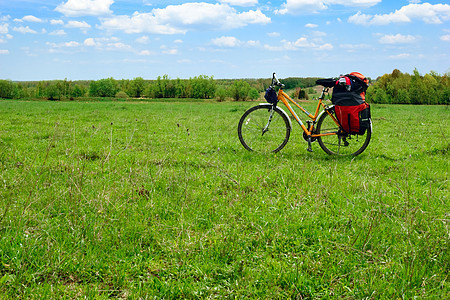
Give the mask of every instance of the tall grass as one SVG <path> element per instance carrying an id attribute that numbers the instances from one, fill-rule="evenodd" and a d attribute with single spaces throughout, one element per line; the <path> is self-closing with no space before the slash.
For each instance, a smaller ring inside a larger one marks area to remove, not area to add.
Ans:
<path id="1" fill-rule="evenodd" d="M 269 298 L 438 298 L 449 297 L 449 195 L 448 158 L 449 139 L 448 108 L 440 106 L 373 106 L 374 135 L 368 149 L 356 158 L 330 157 L 314 144 L 314 153 L 308 153 L 299 128 L 295 128 L 289 144 L 279 154 L 266 156 L 248 152 L 239 144 L 236 131 L 237 121 L 251 103 L 230 103 L 32 102 L 2 101 L 0 107 L 0 290 L 1 298 Z"/>

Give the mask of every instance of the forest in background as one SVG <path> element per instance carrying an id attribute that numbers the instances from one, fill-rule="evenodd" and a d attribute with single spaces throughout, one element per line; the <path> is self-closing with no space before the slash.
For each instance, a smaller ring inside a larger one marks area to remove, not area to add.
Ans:
<path id="1" fill-rule="evenodd" d="M 271 83 L 271 79 L 216 79 L 211 76 L 202 75 L 187 79 L 172 79 L 167 75 L 160 76 L 155 80 L 146 80 L 141 77 L 137 77 L 133 79 L 120 79 L 108 78 L 97 80 L 72 81 L 67 79 L 61 80 L 16 82 L 9 80 L 0 80 L 0 98 L 9 99 L 36 99 L 59 100 L 74 100 L 89 97 L 129 99 L 130 98 L 176 98 L 215 99 L 220 102 L 229 99 L 236 101 L 254 100 L 259 99 L 264 91 Z M 422 76 L 416 68 L 412 74 L 404 73 L 396 69 L 392 73 L 384 75 L 374 80 L 370 79 L 370 85 L 367 92 L 367 101 L 371 103 L 392 104 L 449 104 L 450 94 L 450 71 L 442 75 L 432 71 Z M 318 78 L 313 77 L 301 78 L 293 77 L 280 80 L 285 84 L 287 90 L 293 90 L 292 95 L 296 97 L 301 93 L 301 98 L 309 99 L 308 93 L 314 93 L 313 88 Z"/>

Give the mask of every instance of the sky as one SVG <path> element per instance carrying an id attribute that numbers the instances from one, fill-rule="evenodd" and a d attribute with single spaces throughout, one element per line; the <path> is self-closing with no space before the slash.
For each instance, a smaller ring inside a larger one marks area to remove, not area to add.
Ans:
<path id="1" fill-rule="evenodd" d="M 104 78 L 129 79 L 140 77 L 151 79 L 166 75 L 173 79 L 180 78 L 184 79 L 201 75 L 212 76 L 217 79 L 269 78 L 274 71 L 279 78 L 294 77 L 333 77 L 356 71 L 372 78 L 397 70 L 412 74 L 415 68 L 422 74 L 432 71 L 442 74 L 450 71 L 450 3 L 444 0 L 434 1 L 406 0 L 389 1 L 385 0 L 230 0 L 180 0 L 7 0 L 0 0 L 0 78 L 17 81 L 67 79 L 72 80 L 96 80 Z"/>

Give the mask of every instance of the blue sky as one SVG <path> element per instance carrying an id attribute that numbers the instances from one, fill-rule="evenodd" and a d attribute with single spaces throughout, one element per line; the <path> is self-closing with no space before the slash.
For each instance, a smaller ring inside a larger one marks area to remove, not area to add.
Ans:
<path id="1" fill-rule="evenodd" d="M 149 80 L 166 74 L 173 78 L 186 78 L 202 75 L 218 78 L 266 78 L 276 71 L 279 77 L 326 77 L 356 71 L 375 78 L 396 69 L 410 73 L 416 68 L 423 74 L 432 70 L 441 74 L 450 71 L 450 4 L 446 1 L 401 0 L 397 1 L 375 0 L 218 0 L 214 1 L 132 0 L 0 0 L 0 79 L 23 80 L 49 80 L 53 79 L 88 80 L 112 77 L 116 79 L 142 77 Z"/>

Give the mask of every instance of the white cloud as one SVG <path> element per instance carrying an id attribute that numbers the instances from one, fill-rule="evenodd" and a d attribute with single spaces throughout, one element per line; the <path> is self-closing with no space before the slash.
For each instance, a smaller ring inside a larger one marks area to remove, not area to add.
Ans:
<path id="1" fill-rule="evenodd" d="M 149 41 L 149 37 L 147 36 L 143 36 L 141 37 L 136 39 L 136 42 L 142 44 L 147 44 Z"/>
<path id="2" fill-rule="evenodd" d="M 304 26 L 307 28 L 315 28 L 319 26 L 317 24 L 313 24 L 309 23 Z"/>
<path id="3" fill-rule="evenodd" d="M 246 42 L 245 45 L 249 47 L 258 47 L 260 46 L 260 42 L 258 41 L 252 40 L 250 40 Z"/>
<path id="4" fill-rule="evenodd" d="M 280 51 L 284 50 L 282 46 L 274 46 L 266 44 L 264 45 L 264 49 L 271 51 Z"/>
<path id="5" fill-rule="evenodd" d="M 332 50 L 334 48 L 332 44 L 328 43 L 321 45 L 316 49 L 319 50 Z"/>
<path id="6" fill-rule="evenodd" d="M 309 39 L 306 37 L 302 37 L 293 42 L 291 41 L 283 40 L 280 42 L 281 46 L 273 46 L 267 45 L 263 46 L 268 50 L 273 51 L 284 51 L 282 50 L 296 51 L 302 49 L 326 50 L 331 50 L 334 48 L 332 44 L 328 43 L 324 43 L 319 39 L 314 39 L 314 41 Z"/>
<path id="7" fill-rule="evenodd" d="M 106 46 L 110 49 L 126 50 L 130 50 L 132 47 L 129 45 L 125 44 L 121 42 L 118 42 L 114 43 L 108 43 Z"/>
<path id="8" fill-rule="evenodd" d="M 0 50 L 0 55 L 5 54 L 9 54 L 9 50 Z"/>
<path id="9" fill-rule="evenodd" d="M 178 54 L 178 50 L 176 49 L 170 49 L 162 51 L 162 53 L 171 55 L 175 55 Z"/>
<path id="10" fill-rule="evenodd" d="M 74 41 L 72 41 L 64 43 L 64 46 L 67 47 L 77 47 L 81 45 L 79 43 Z"/>
<path id="11" fill-rule="evenodd" d="M 51 20 L 50 23 L 52 25 L 64 25 L 64 22 L 61 20 Z"/>
<path id="12" fill-rule="evenodd" d="M 318 31 L 313 31 L 312 34 L 314 37 L 318 38 L 327 36 L 327 33 L 326 32 Z"/>
<path id="13" fill-rule="evenodd" d="M 25 16 L 21 19 L 14 19 L 15 22 L 25 22 L 23 21 L 28 22 L 41 23 L 44 21 L 41 19 L 31 15 L 26 15 L 28 16 Z"/>
<path id="14" fill-rule="evenodd" d="M 100 28 L 111 30 L 122 30 L 128 33 L 141 33 L 146 32 L 160 34 L 183 34 L 190 30 L 198 30 L 231 29 L 244 27 L 250 24 L 266 24 L 272 21 L 259 10 L 254 11 L 252 10 L 239 13 L 233 8 L 225 4 L 195 3 L 186 3 L 179 5 L 170 5 L 162 9 L 153 9 L 151 13 L 135 13 L 131 16 L 122 15 L 103 19 Z"/>
<path id="15" fill-rule="evenodd" d="M 14 27 L 13 30 L 20 33 L 25 34 L 29 33 L 33 34 L 37 34 L 38 33 L 34 30 L 30 29 L 30 27 L 28 26 L 25 27 L 21 26 L 19 27 Z"/>
<path id="16" fill-rule="evenodd" d="M 86 30 L 87 29 L 91 28 L 91 25 L 84 21 L 80 22 L 81 21 L 70 21 L 64 26 L 67 28 L 77 28 Z"/>
<path id="17" fill-rule="evenodd" d="M 90 47 L 94 47 L 107 50 L 131 50 L 131 46 L 120 42 L 119 38 L 115 37 L 112 37 L 108 38 L 88 38 L 83 42 L 84 46 Z"/>
<path id="18" fill-rule="evenodd" d="M 330 50 L 334 48 L 332 44 L 328 43 L 318 42 L 312 40 L 306 37 L 302 37 L 294 41 L 290 41 L 284 40 L 280 41 L 279 46 L 276 46 L 264 45 L 265 48 L 272 51 L 298 51 L 303 49 L 322 50 Z"/>
<path id="19" fill-rule="evenodd" d="M 66 16 L 74 17 L 79 16 L 99 16 L 111 14 L 110 6 L 114 3 L 114 0 L 69 0 L 65 3 L 62 3 L 56 7 L 55 11 L 62 13 Z"/>
<path id="20" fill-rule="evenodd" d="M 94 38 L 87 38 L 86 40 L 85 38 L 84 45 L 87 46 L 100 46 L 101 44 L 97 42 L 96 41 Z"/>
<path id="21" fill-rule="evenodd" d="M 403 54 L 393 55 L 389 56 L 390 59 L 407 59 L 411 57 L 411 55 L 407 53 L 401 53 Z"/>
<path id="22" fill-rule="evenodd" d="M 286 0 L 286 3 L 282 4 L 282 9 L 275 11 L 276 13 L 281 14 L 299 14 L 304 13 L 317 12 L 323 10 L 328 9 L 330 5 L 336 5 L 336 4 L 353 7 L 370 7 L 376 5 L 383 0 Z"/>
<path id="23" fill-rule="evenodd" d="M 63 26 L 66 28 L 76 28 L 80 29 L 83 33 L 87 33 L 88 29 L 92 28 L 91 27 L 87 22 L 83 21 L 70 21 L 65 25 Z"/>
<path id="24" fill-rule="evenodd" d="M 444 35 L 443 37 L 442 35 L 440 39 L 443 41 L 450 42 L 450 35 Z"/>
<path id="25" fill-rule="evenodd" d="M 217 46 L 222 47 L 234 47 L 239 46 L 241 42 L 235 37 L 229 36 L 223 36 L 212 40 L 212 43 Z"/>
<path id="26" fill-rule="evenodd" d="M 291 50 L 296 50 L 299 48 L 312 48 L 317 47 L 314 43 L 307 41 L 309 40 L 305 37 L 301 37 L 294 42 L 290 42 L 286 41 L 285 44 L 285 45 L 287 48 L 291 48 Z"/>
<path id="27" fill-rule="evenodd" d="M 240 40 L 235 37 L 229 36 L 221 36 L 223 37 L 216 38 L 211 41 L 212 44 L 219 47 L 229 47 L 227 48 L 240 47 L 242 46 L 247 47 L 256 47 L 260 46 L 260 42 L 255 40 L 243 41 Z"/>
<path id="28" fill-rule="evenodd" d="M 148 50 L 143 50 L 139 52 L 138 55 L 144 56 L 148 56 L 152 55 L 152 52 Z"/>
<path id="29" fill-rule="evenodd" d="M 157 18 L 150 13 L 136 13 L 131 17 L 124 15 L 112 17 L 113 18 L 103 19 L 100 28 L 110 30 L 122 30 L 128 33 L 142 33 L 144 32 L 158 34 L 181 34 L 186 32 L 186 30 L 179 29 L 167 24 L 159 24 Z"/>
<path id="30" fill-rule="evenodd" d="M 236 6 L 253 6 L 257 4 L 258 4 L 258 0 L 219 0 L 219 2 L 224 3 L 225 3 Z"/>
<path id="31" fill-rule="evenodd" d="M 450 5 L 446 4 L 437 4 L 433 5 L 429 3 L 424 3 L 422 4 L 411 4 L 404 6 L 400 9 L 392 13 L 379 15 L 367 15 L 360 12 L 348 18 L 348 22 L 361 25 L 387 25 L 393 23 L 407 23 L 412 22 L 415 18 L 429 24 L 441 24 L 445 21 L 450 20 Z"/>
<path id="32" fill-rule="evenodd" d="M 270 37 L 279 37 L 280 35 L 280 33 L 278 32 L 273 32 L 266 34 Z"/>
<path id="33" fill-rule="evenodd" d="M 0 24 L 0 34 L 7 34 L 9 31 L 8 26 L 9 28 L 9 24 L 7 23 L 2 23 L 4 24 Z"/>
<path id="34" fill-rule="evenodd" d="M 48 42 L 46 43 L 49 47 L 50 46 L 53 48 L 63 48 L 65 47 L 72 48 L 81 46 L 81 44 L 75 41 L 68 41 L 70 42 L 58 43 L 59 44 L 55 43 Z"/>
<path id="35" fill-rule="evenodd" d="M 348 51 L 349 52 L 354 52 L 358 50 L 365 49 L 369 49 L 371 46 L 368 44 L 340 44 L 339 47 Z"/>
<path id="36" fill-rule="evenodd" d="M 405 35 L 397 34 L 395 35 L 383 35 L 379 40 L 380 43 L 383 44 L 398 44 L 413 43 L 417 41 L 417 38 L 411 35 Z"/>
<path id="37" fill-rule="evenodd" d="M 63 30 L 56 30 L 54 31 L 49 33 L 49 35 L 57 36 L 61 36 L 66 35 L 66 32 Z"/>

